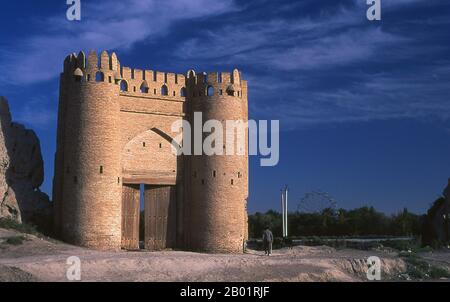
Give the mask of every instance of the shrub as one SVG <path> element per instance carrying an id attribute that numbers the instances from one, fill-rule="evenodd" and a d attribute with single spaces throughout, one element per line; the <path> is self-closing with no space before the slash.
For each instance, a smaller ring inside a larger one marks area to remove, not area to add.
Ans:
<path id="1" fill-rule="evenodd" d="M 428 263 L 424 260 L 415 254 L 410 252 L 410 255 L 403 255 L 403 259 L 404 259 L 407 265 L 407 274 L 415 279 L 431 279 L 450 278 L 450 273 L 446 269 Z"/>
<path id="2" fill-rule="evenodd" d="M 20 245 L 27 239 L 23 236 L 14 236 L 6 238 L 5 242 L 8 244 L 13 245 Z"/>
<path id="3" fill-rule="evenodd" d="M 383 246 L 391 248 L 400 251 L 410 251 L 408 250 L 415 252 L 419 251 L 420 247 L 418 243 L 410 240 L 388 240 L 383 242 Z"/>
<path id="4" fill-rule="evenodd" d="M 8 218 L 0 218 L 0 228 L 11 229 L 16 230 L 23 233 L 32 234 L 37 235 L 38 233 L 35 226 L 33 225 L 23 223 L 19 223 L 16 221 L 12 219 Z"/>

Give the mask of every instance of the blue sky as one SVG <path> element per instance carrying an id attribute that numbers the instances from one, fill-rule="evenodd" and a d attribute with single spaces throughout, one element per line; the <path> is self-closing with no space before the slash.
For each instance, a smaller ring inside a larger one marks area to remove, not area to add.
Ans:
<path id="1" fill-rule="evenodd" d="M 280 142 L 280 163 L 275 167 L 260 167 L 258 158 L 251 158 L 249 211 L 254 212 L 279 207 L 279 190 L 284 183 L 291 187 L 290 209 L 295 210 L 300 198 L 307 192 L 319 189 L 330 193 L 336 200 L 339 207 L 349 208 L 370 205 L 391 214 L 406 207 L 417 213 L 425 212 L 431 202 L 441 194 L 450 174 L 450 2 L 443 0 L 382 0 L 382 21 L 370 23 L 366 18 L 366 0 L 313 0 L 291 1 L 237 0 L 163 0 L 159 1 L 127 0 L 94 1 L 82 0 L 82 19 L 79 23 L 66 21 L 66 0 L 48 1 L 5 1 L 0 12 L 0 93 L 9 99 L 14 119 L 34 129 L 40 137 L 45 161 L 46 175 L 42 190 L 51 193 L 58 93 L 58 76 L 65 56 L 70 53 L 89 49 L 116 51 L 123 65 L 183 73 L 192 68 L 198 71 L 230 71 L 237 66 L 249 82 L 250 117 L 254 119 L 279 119 L 281 131 Z"/>

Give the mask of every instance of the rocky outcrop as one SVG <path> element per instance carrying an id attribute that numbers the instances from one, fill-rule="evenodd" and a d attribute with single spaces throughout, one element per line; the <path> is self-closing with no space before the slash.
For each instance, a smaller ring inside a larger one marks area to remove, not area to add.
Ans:
<path id="1" fill-rule="evenodd" d="M 443 193 L 444 199 L 445 199 L 444 203 L 441 207 L 439 212 L 438 215 L 440 215 L 440 219 L 436 219 L 435 223 L 437 227 L 441 226 L 439 233 L 438 231 L 438 236 L 441 241 L 447 244 L 450 243 L 450 177 L 448 180 L 448 184 L 446 188 Z"/>
<path id="2" fill-rule="evenodd" d="M 5 98 L 0 97 L 0 218 L 10 218 L 20 222 L 31 222 L 38 216 L 46 216 L 50 217 L 51 208 L 51 204 L 47 195 L 39 190 L 44 178 L 44 171 L 39 139 L 33 131 L 25 128 L 23 125 L 13 122 L 11 116 L 8 103 Z"/>
<path id="3" fill-rule="evenodd" d="M 448 207 L 450 203 L 450 177 L 448 180 L 448 184 L 446 188 L 443 193 L 444 198 L 446 199 L 447 205 Z"/>
<path id="4" fill-rule="evenodd" d="M 448 245 L 450 242 L 450 178 L 448 181 L 448 185 L 444 191 L 443 196 L 434 202 L 432 206 L 428 211 L 423 227 L 422 238 L 422 244 L 436 247 L 444 245 Z"/>

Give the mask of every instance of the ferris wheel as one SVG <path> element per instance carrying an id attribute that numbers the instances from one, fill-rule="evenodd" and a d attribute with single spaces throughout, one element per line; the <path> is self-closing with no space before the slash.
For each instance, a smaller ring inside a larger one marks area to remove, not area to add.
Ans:
<path id="1" fill-rule="evenodd" d="M 326 209 L 332 210 L 334 212 L 337 207 L 337 203 L 335 199 L 328 193 L 320 190 L 310 192 L 306 193 L 300 200 L 298 207 L 298 212 L 311 213 L 320 213 Z"/>

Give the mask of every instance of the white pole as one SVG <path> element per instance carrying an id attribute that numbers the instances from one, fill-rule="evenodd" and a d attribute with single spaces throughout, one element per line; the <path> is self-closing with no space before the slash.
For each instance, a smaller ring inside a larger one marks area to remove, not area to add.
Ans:
<path id="1" fill-rule="evenodd" d="M 285 221 L 285 235 L 287 238 L 288 234 L 288 188 L 286 185 L 285 192 L 285 216 L 286 214 Z"/>
<path id="2" fill-rule="evenodd" d="M 284 229 L 283 233 L 283 237 L 286 237 L 286 198 L 285 191 L 283 192 L 284 208 L 284 226 L 283 224 Z"/>
<path id="3" fill-rule="evenodd" d="M 284 230 L 285 223 L 285 219 L 284 210 L 285 212 L 284 203 L 284 193 L 282 188 L 281 193 L 281 207 L 282 223 L 282 234 L 283 238 L 284 236 L 285 228 Z"/>

